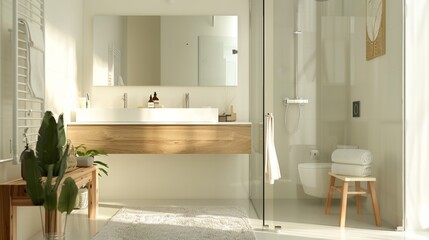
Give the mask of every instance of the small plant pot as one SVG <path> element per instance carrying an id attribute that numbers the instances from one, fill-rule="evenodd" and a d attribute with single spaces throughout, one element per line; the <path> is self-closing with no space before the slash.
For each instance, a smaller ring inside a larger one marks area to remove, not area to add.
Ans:
<path id="1" fill-rule="evenodd" d="M 94 162 L 94 158 L 93 157 L 85 156 L 78 156 L 80 157 L 76 157 L 77 162 L 77 166 L 80 167 L 88 167 L 93 166 Z"/>

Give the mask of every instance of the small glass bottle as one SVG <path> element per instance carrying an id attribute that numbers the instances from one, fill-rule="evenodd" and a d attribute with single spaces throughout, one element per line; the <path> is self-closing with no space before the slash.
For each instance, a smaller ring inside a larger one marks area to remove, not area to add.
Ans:
<path id="1" fill-rule="evenodd" d="M 154 108 L 154 102 L 151 94 L 148 102 L 148 108 Z"/>
<path id="2" fill-rule="evenodd" d="M 159 100 L 157 96 L 157 94 L 155 91 L 153 97 L 154 107 L 157 108 L 159 107 Z"/>

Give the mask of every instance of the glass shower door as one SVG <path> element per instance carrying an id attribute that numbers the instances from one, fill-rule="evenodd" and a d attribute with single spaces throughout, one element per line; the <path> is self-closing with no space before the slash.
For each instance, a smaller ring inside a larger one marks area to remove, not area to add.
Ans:
<path id="1" fill-rule="evenodd" d="M 262 182 L 263 201 L 262 205 L 264 223 L 270 227 L 285 228 L 292 223 L 337 226 L 340 206 L 339 195 L 335 196 L 332 214 L 323 214 L 327 193 L 332 152 L 341 145 L 350 145 L 369 150 L 378 158 L 373 165 L 373 176 L 377 177 L 378 193 L 383 218 L 391 229 L 402 225 L 402 184 L 401 180 L 402 168 L 402 127 L 403 123 L 402 106 L 402 75 L 401 44 L 402 30 L 390 32 L 398 41 L 391 40 L 390 44 L 397 46 L 397 50 L 391 49 L 391 54 L 368 61 L 365 57 L 366 1 L 344 0 L 254 0 L 259 4 L 257 10 L 262 9 L 263 20 L 262 59 L 262 86 L 256 80 L 251 82 L 251 87 L 263 92 L 263 105 L 252 102 L 251 107 L 263 112 L 258 112 L 259 120 L 267 113 L 273 113 L 275 126 L 274 140 L 281 177 L 272 184 L 265 180 L 265 168 L 258 179 Z M 347 212 L 347 225 L 367 228 L 375 228 L 370 199 L 364 198 L 364 214 L 359 215 L 352 211 Z M 352 103 L 357 101 L 364 105 L 361 117 L 352 117 Z M 398 14 L 398 25 L 401 25 L 402 3 L 390 3 L 392 13 Z M 261 128 L 264 133 L 258 135 L 261 140 L 266 134 L 266 122 Z M 395 66 L 395 74 L 390 74 L 390 65 Z M 256 161 L 267 162 L 263 154 L 258 157 L 264 159 Z M 252 62 L 251 70 L 257 63 Z M 389 183 L 394 183 L 394 187 L 390 187 Z"/>
<path id="2" fill-rule="evenodd" d="M 265 49 L 265 112 L 273 112 L 275 124 L 275 145 L 282 177 L 266 188 L 272 190 L 271 201 L 272 215 L 270 217 L 274 226 L 285 227 L 287 223 L 318 224 L 337 225 L 337 215 L 324 215 L 324 208 L 328 187 L 330 164 L 330 155 L 337 144 L 348 144 L 347 136 L 348 106 L 349 97 L 351 54 L 350 56 L 351 28 L 350 17 L 343 17 L 348 8 L 347 1 L 339 0 L 322 1 L 312 0 L 265 0 Z"/>
<path id="3" fill-rule="evenodd" d="M 264 94 L 263 89 L 264 85 L 263 78 L 263 55 L 264 51 L 263 24 L 263 0 L 250 0 L 251 9 L 250 20 L 251 24 L 250 35 L 250 45 L 251 49 L 250 54 L 250 71 L 250 119 L 252 123 L 252 153 L 250 157 L 250 199 L 258 217 L 261 221 L 261 225 L 263 225 L 265 210 L 264 212 L 265 192 L 264 183 L 263 138 L 264 134 L 263 125 L 264 108 L 263 110 Z"/>

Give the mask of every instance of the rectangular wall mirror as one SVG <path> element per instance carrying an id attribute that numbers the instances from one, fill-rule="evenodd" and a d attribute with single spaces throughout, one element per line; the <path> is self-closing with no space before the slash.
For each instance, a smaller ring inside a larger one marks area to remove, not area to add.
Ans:
<path id="1" fill-rule="evenodd" d="M 93 27 L 93 86 L 237 86 L 238 40 L 238 16 L 94 16 Z"/>

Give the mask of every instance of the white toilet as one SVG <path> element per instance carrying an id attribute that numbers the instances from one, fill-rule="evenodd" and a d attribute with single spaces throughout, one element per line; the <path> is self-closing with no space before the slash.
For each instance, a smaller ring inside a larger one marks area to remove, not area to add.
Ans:
<path id="1" fill-rule="evenodd" d="M 313 162 L 311 163 L 304 163 L 298 164 L 299 176 L 305 193 L 311 196 L 321 198 L 326 198 L 329 189 L 329 176 L 328 174 L 331 170 L 331 162 Z M 359 147 L 350 145 L 338 145 L 336 149 L 355 149 Z"/>
<path id="2" fill-rule="evenodd" d="M 300 179 L 305 193 L 311 196 L 321 198 L 326 198 L 329 186 L 329 177 L 328 173 L 331 169 L 331 163 L 300 163 L 298 167 Z"/>

